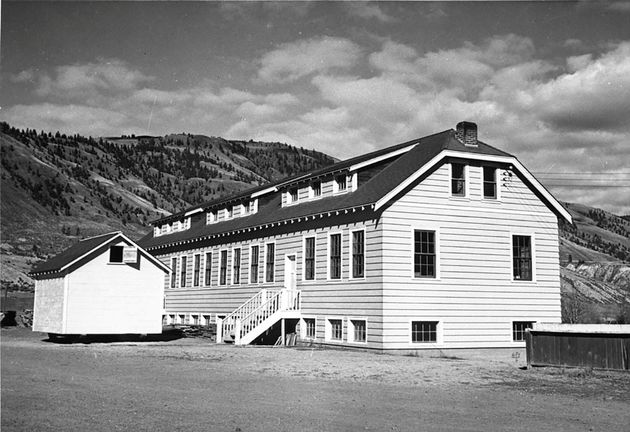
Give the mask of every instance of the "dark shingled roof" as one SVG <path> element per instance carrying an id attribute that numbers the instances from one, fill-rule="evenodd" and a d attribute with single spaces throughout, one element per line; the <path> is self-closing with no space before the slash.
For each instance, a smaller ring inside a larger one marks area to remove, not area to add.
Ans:
<path id="1" fill-rule="evenodd" d="M 237 218 L 207 225 L 204 217 L 186 230 L 154 237 L 152 232 L 139 241 L 140 246 L 149 249 L 179 243 L 217 234 L 261 226 L 267 224 L 332 211 L 348 209 L 374 204 L 437 155 L 444 150 L 481 154 L 513 157 L 511 155 L 481 142 L 476 147 L 466 146 L 456 138 L 454 129 L 446 131 L 383 149 L 344 161 L 308 174 L 297 176 L 274 183 L 252 189 L 234 196 L 196 206 L 190 209 L 203 208 L 219 203 L 226 203 L 238 197 L 245 197 L 256 191 L 279 185 L 285 185 L 301 179 L 309 179 L 347 169 L 354 165 L 415 144 L 412 149 L 403 154 L 352 193 L 310 201 L 291 206 L 281 207 L 281 195 L 277 192 L 270 201 L 260 206 L 256 215 Z M 182 217 L 185 211 L 172 216 Z M 166 221 L 171 218 L 164 218 L 159 221 Z"/>
<path id="2" fill-rule="evenodd" d="M 40 273 L 44 273 L 57 272 L 69 264 L 96 248 L 110 241 L 121 233 L 119 231 L 88 238 L 80 241 L 76 244 L 50 259 L 36 266 L 30 273 L 33 275 Z"/>

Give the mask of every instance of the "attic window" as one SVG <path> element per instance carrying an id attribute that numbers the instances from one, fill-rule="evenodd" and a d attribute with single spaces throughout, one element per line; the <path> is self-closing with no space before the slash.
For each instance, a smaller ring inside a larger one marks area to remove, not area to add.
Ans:
<path id="1" fill-rule="evenodd" d="M 317 197 L 321 196 L 321 182 L 319 181 L 317 181 L 312 184 L 313 197 Z"/>
<path id="2" fill-rule="evenodd" d="M 123 261 L 123 251 L 124 247 L 122 246 L 112 246 L 110 247 L 109 262 L 112 263 L 122 263 Z"/>
<path id="3" fill-rule="evenodd" d="M 229 206 L 227 209 L 227 218 L 232 218 L 234 213 L 234 209 L 233 206 Z"/>
<path id="4" fill-rule="evenodd" d="M 208 224 L 215 223 L 217 220 L 217 214 L 216 210 L 212 211 L 209 211 L 206 216 L 206 224 Z"/>
<path id="5" fill-rule="evenodd" d="M 290 202 L 297 202 L 298 200 L 298 189 L 296 188 L 291 188 L 289 192 L 290 198 Z"/>

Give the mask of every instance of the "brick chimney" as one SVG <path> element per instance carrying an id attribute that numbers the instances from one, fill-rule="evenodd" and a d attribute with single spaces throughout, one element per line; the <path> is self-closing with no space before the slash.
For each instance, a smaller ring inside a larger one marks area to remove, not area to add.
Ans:
<path id="1" fill-rule="evenodd" d="M 477 136 L 477 124 L 472 122 L 462 121 L 457 124 L 455 137 L 460 140 L 464 145 L 472 147 L 477 147 L 478 143 Z"/>

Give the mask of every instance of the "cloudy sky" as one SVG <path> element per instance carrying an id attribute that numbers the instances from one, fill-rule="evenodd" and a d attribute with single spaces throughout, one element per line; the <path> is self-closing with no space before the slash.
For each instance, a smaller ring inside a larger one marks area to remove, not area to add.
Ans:
<path id="1" fill-rule="evenodd" d="M 2 5 L 0 118 L 15 126 L 90 135 L 197 133 L 228 138 L 280 141 L 345 158 L 454 127 L 459 120 L 476 121 L 481 140 L 516 155 L 559 199 L 597 206 L 621 215 L 630 212 L 630 2 L 491 2 L 418 2 L 212 3 L 139 2 L 45 3 L 3 1 Z"/>

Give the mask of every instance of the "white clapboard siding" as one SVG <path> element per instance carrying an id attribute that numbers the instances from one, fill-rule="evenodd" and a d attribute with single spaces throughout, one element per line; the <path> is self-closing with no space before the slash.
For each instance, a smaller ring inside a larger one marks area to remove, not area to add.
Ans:
<path id="1" fill-rule="evenodd" d="M 368 342 L 360 345 L 379 348 L 382 341 L 381 330 L 382 316 L 382 249 L 380 228 L 372 221 L 347 224 L 336 225 L 332 228 L 321 228 L 314 230 L 305 230 L 277 236 L 252 239 L 243 242 L 217 245 L 159 256 L 160 260 L 170 266 L 171 257 L 178 257 L 178 266 L 182 265 L 179 256 L 187 255 L 186 287 L 180 288 L 181 268 L 177 268 L 177 281 L 175 289 L 170 287 L 170 276 L 164 279 L 167 314 L 197 314 L 226 315 L 264 288 L 276 288 L 284 286 L 284 259 L 287 254 L 296 254 L 296 287 L 302 292 L 302 315 L 316 317 L 316 333 L 319 342 L 324 342 L 325 323 L 328 318 L 334 317 L 345 320 L 359 318 L 368 320 L 367 336 Z M 351 278 L 351 232 L 359 229 L 365 229 L 365 277 L 356 279 Z M 328 280 L 329 260 L 329 233 L 340 233 L 342 240 L 342 278 L 338 280 Z M 304 238 L 315 236 L 315 281 L 303 280 L 304 266 L 303 256 Z M 275 242 L 275 279 L 273 283 L 265 282 L 265 244 Z M 259 283 L 249 283 L 250 245 L 259 245 Z M 234 247 L 241 247 L 241 284 L 232 285 L 232 252 Z M 227 285 L 219 285 L 220 254 L 222 250 L 228 250 Z M 192 287 L 194 254 L 201 254 L 200 287 Z M 206 252 L 212 252 L 211 286 L 203 285 Z M 345 327 L 343 344 L 348 341 Z M 328 341 L 333 345 L 340 342 Z"/>
<path id="2" fill-rule="evenodd" d="M 65 286 L 63 277 L 56 278 L 37 280 L 35 289 L 34 302 L 33 331 L 56 333 L 63 333 L 65 324 L 64 306 L 65 298 Z"/>
<path id="3" fill-rule="evenodd" d="M 386 338 L 383 349 L 519 346 L 512 339 L 512 321 L 545 321 L 558 322 L 560 318 L 557 218 L 514 174 L 506 186 L 500 183 L 500 200 L 486 200 L 482 198 L 480 167 L 469 167 L 468 197 L 450 197 L 449 167 L 446 163 L 386 209 L 381 220 L 383 243 L 383 333 Z M 413 229 L 436 230 L 437 236 L 439 278 L 418 279 L 413 277 Z M 534 281 L 512 281 L 512 234 L 531 235 L 534 243 Z M 436 321 L 440 322 L 438 343 L 411 344 L 411 321 Z"/>

